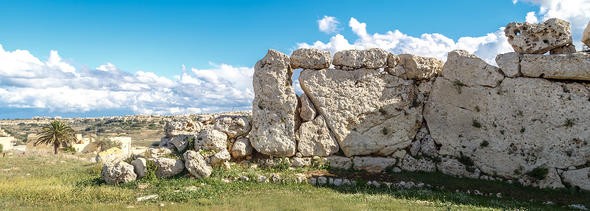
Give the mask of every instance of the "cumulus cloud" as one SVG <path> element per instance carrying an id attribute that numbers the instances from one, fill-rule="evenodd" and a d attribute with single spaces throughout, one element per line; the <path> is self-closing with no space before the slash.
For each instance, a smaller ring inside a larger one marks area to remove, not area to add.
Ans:
<path id="1" fill-rule="evenodd" d="M 538 18 L 536 16 L 535 12 L 528 12 L 525 18 L 526 22 L 529 23 L 538 23 Z"/>
<path id="2" fill-rule="evenodd" d="M 388 31 L 384 33 L 370 33 L 366 30 L 367 24 L 359 21 L 353 17 L 349 21 L 349 27 L 356 37 L 354 41 L 351 42 L 342 35 L 338 34 L 332 36 L 328 42 L 317 41 L 311 44 L 305 43 L 299 43 L 297 47 L 312 48 L 317 48 L 331 51 L 333 53 L 337 51 L 349 49 L 363 49 L 379 47 L 397 54 L 406 53 L 443 59 L 446 59 L 446 54 L 450 51 L 457 49 L 463 49 L 474 53 L 490 63 L 495 64 L 495 56 L 500 53 L 510 52 L 512 49 L 504 36 L 502 27 L 496 31 L 480 37 L 461 37 L 456 41 L 441 34 L 437 33 L 425 33 L 418 37 L 408 35 L 398 30 Z"/>
<path id="3" fill-rule="evenodd" d="M 211 64 L 211 69 L 193 69 L 189 72 L 185 72 L 173 79 L 159 76 L 154 73 L 145 71 L 138 71 L 133 74 L 122 71 L 113 64 L 107 63 L 94 69 L 78 69 L 62 59 L 57 51 L 51 51 L 47 61 L 42 61 L 25 50 L 6 51 L 0 46 L 0 108 L 24 108 L 47 109 L 51 111 L 70 112 L 85 112 L 103 110 L 129 110 L 136 113 L 157 114 L 174 114 L 239 110 L 250 109 L 251 100 L 254 94 L 251 84 L 253 72 L 252 68 L 236 67 L 224 64 Z"/>
<path id="4" fill-rule="evenodd" d="M 320 31 L 325 33 L 328 34 L 334 33 L 337 32 L 338 28 L 337 28 L 339 23 L 335 17 L 329 16 L 324 16 L 322 19 L 318 20 L 318 27 Z"/>
<path id="5" fill-rule="evenodd" d="M 582 46 L 581 39 L 582 33 L 586 26 L 590 20 L 590 0 L 521 0 L 519 1 L 531 3 L 540 6 L 537 14 L 533 12 L 530 18 L 532 19 L 533 17 L 538 18 L 543 21 L 552 18 L 558 18 L 566 20 L 571 23 L 572 34 L 574 41 L 574 43 L 579 50 Z M 529 12 L 527 15 L 527 21 L 529 18 Z M 514 3 L 519 3 L 515 0 Z"/>

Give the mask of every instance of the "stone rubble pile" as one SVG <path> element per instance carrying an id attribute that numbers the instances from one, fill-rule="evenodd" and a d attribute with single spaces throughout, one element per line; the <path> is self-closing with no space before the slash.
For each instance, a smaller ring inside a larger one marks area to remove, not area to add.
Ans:
<path id="1" fill-rule="evenodd" d="M 160 149 L 151 149 L 144 160 L 132 162 L 131 168 L 123 163 L 106 166 L 102 175 L 108 183 L 127 182 L 144 175 L 146 162 L 157 166 L 156 176 L 165 178 L 174 176 L 186 169 L 195 178 L 209 177 L 214 167 L 229 167 L 228 161 L 243 161 L 257 163 L 262 166 L 281 165 L 301 167 L 324 163 L 335 169 L 353 169 L 372 173 L 410 171 L 439 172 L 453 176 L 490 180 L 500 180 L 543 188 L 562 188 L 568 186 L 590 190 L 590 81 L 590 54 L 583 52 L 575 52 L 569 23 L 558 19 L 550 19 L 541 24 L 509 23 L 504 32 L 515 52 L 498 55 L 496 59 L 498 67 L 489 64 L 467 51 L 457 50 L 448 53 L 447 61 L 407 54 L 396 55 L 380 49 L 337 51 L 332 58 L 329 52 L 316 49 L 297 49 L 289 56 L 271 49 L 255 66 L 253 83 L 255 94 L 251 115 L 247 113 L 216 115 L 203 115 L 171 120 L 166 125 Z M 298 79 L 304 94 L 296 96 L 291 80 L 294 68 L 303 69 Z M 342 185 L 345 179 L 311 178 L 310 183 Z M 583 36 L 583 43 L 590 44 L 589 25 Z M 169 158 L 176 153 L 182 153 L 175 158 Z M 254 178 L 265 181 L 270 178 Z"/>

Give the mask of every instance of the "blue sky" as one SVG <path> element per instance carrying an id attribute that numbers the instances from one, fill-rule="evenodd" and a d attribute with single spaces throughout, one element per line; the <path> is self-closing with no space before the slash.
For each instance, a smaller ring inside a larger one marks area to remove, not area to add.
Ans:
<path id="1" fill-rule="evenodd" d="M 381 47 L 395 53 L 407 53 L 444 58 L 447 52 L 455 48 L 466 48 L 490 62 L 497 53 L 508 51 L 500 28 L 513 21 L 540 21 L 552 17 L 559 17 L 571 21 L 575 33 L 587 22 L 590 15 L 583 12 L 590 8 L 589 0 L 531 0 L 516 2 L 511 0 L 477 1 L 473 0 L 403 1 L 370 0 L 366 1 L 252 1 L 238 0 L 222 1 L 140 0 L 92 1 L 62 0 L 52 1 L 0 0 L 0 114 L 0 118 L 24 118 L 38 115 L 87 116 L 140 113 L 174 114 L 196 112 L 208 112 L 247 109 L 252 98 L 251 81 L 252 66 L 270 47 L 287 53 L 299 47 L 315 47 L 333 51 L 352 48 Z M 318 22 L 330 19 L 331 30 L 319 30 Z M 52 92 L 61 96 L 52 99 Z"/>

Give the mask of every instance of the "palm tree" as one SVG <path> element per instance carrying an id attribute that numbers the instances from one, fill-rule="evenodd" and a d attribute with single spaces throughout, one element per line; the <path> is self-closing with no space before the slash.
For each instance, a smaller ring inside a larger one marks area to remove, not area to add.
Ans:
<path id="1" fill-rule="evenodd" d="M 54 148 L 54 154 L 57 154 L 59 146 L 67 146 L 76 140 L 74 130 L 70 126 L 65 123 L 61 121 L 55 120 L 50 123 L 50 124 L 43 127 L 41 132 L 38 134 L 39 136 L 37 140 L 35 141 L 34 146 L 38 144 L 52 144 Z"/>

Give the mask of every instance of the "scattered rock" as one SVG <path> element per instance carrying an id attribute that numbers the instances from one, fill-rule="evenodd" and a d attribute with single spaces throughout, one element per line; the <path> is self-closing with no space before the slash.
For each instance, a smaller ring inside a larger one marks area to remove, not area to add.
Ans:
<path id="1" fill-rule="evenodd" d="M 180 173 L 184 170 L 184 164 L 182 160 L 173 159 L 169 158 L 156 158 L 155 157 L 154 162 L 157 168 L 155 173 L 158 178 L 169 178 L 174 176 Z"/>
<path id="2" fill-rule="evenodd" d="M 253 102 L 253 108 L 252 129 L 250 133 L 250 141 L 253 147 L 259 152 L 267 155 L 278 156 L 292 156 L 296 153 L 295 130 L 295 116 L 297 104 L 297 97 L 291 84 L 292 71 L 289 58 L 285 55 L 275 50 L 269 50 L 266 56 L 255 65 L 254 78 L 253 87 L 254 85 L 255 98 Z"/>
<path id="3" fill-rule="evenodd" d="M 206 159 L 199 153 L 195 151 L 189 150 L 183 154 L 183 155 L 185 162 L 185 166 L 189 173 L 197 178 L 206 178 L 210 176 L 212 172 L 212 167 L 208 165 Z"/>
<path id="4" fill-rule="evenodd" d="M 248 156 L 252 155 L 253 149 L 248 138 L 238 138 L 233 144 L 231 151 L 231 154 L 233 158 L 238 159 L 242 159 Z"/>
<path id="5" fill-rule="evenodd" d="M 199 122 L 195 122 L 191 120 L 188 118 L 182 118 L 182 119 L 166 121 L 164 128 L 165 134 L 165 136 L 170 138 L 171 137 L 182 135 L 193 135 L 201 130 L 202 126 L 203 125 Z"/>
<path id="6" fill-rule="evenodd" d="M 172 154 L 172 150 L 168 148 L 162 147 L 158 147 L 156 148 L 150 148 L 146 151 L 147 155 L 146 154 L 147 158 L 158 158 L 170 155 Z"/>
<path id="7" fill-rule="evenodd" d="M 311 158 L 307 157 L 305 158 L 299 157 L 295 157 L 291 159 L 291 167 L 303 167 L 310 166 L 312 165 L 312 161 Z"/>
<path id="8" fill-rule="evenodd" d="M 511 23 L 507 25 L 504 31 L 508 41 L 516 52 L 528 54 L 543 54 L 553 49 L 567 45 L 572 43 L 572 38 L 570 30 L 570 24 L 566 21 L 557 18 L 547 19 L 544 23 L 535 24 L 527 23 Z"/>
<path id="9" fill-rule="evenodd" d="M 466 166 L 457 160 L 448 158 L 443 158 L 441 162 L 436 165 L 438 170 L 442 173 L 448 175 L 460 177 L 477 178 L 478 178 L 480 173 L 475 171 L 475 167 L 471 166 Z"/>
<path id="10" fill-rule="evenodd" d="M 214 128 L 215 129 L 222 132 L 226 134 L 229 139 L 234 139 L 238 137 L 243 136 L 249 133 L 251 129 L 250 121 L 247 116 L 231 116 L 225 115 L 219 117 L 215 119 L 215 123 Z"/>
<path id="11" fill-rule="evenodd" d="M 327 156 L 327 161 L 330 168 L 347 170 L 352 168 L 352 165 L 353 163 L 351 158 L 339 156 L 329 156 L 328 158 Z"/>
<path id="12" fill-rule="evenodd" d="M 197 136 L 197 140 L 195 142 L 194 150 L 197 151 L 202 150 L 200 149 L 207 150 L 212 150 L 217 152 L 227 148 L 228 141 L 227 136 L 226 134 L 218 130 L 207 128 L 205 129 L 201 130 Z"/>
<path id="13" fill-rule="evenodd" d="M 118 162 L 114 163 L 104 163 L 101 174 L 103 180 L 108 184 L 118 184 L 131 182 L 136 180 L 137 176 L 134 172 L 134 167 L 128 163 L 122 162 Z"/>
<path id="14" fill-rule="evenodd" d="M 177 150 L 178 151 L 182 152 L 186 150 L 190 141 L 195 141 L 195 136 L 193 135 L 176 135 L 178 136 L 174 136 L 169 139 L 168 143 L 172 144 Z"/>
<path id="15" fill-rule="evenodd" d="M 434 162 L 426 158 L 417 159 L 409 155 L 406 155 L 404 159 L 402 161 L 400 166 L 402 170 L 413 172 L 415 171 L 432 172 L 436 171 L 436 167 Z"/>
<path id="16" fill-rule="evenodd" d="M 587 210 L 589 209 L 585 207 L 587 206 L 580 204 L 572 204 L 568 206 L 569 208 L 581 210 Z"/>
<path id="17" fill-rule="evenodd" d="M 378 173 L 382 172 L 389 167 L 395 165 L 396 161 L 397 160 L 393 158 L 377 157 L 354 157 L 353 160 L 353 168 L 356 170 L 363 170 L 372 173 Z"/>
<path id="18" fill-rule="evenodd" d="M 115 163 L 120 162 L 126 159 L 129 155 L 125 153 L 118 147 L 114 147 L 98 153 L 96 157 L 96 162 L 100 162 L 104 164 L 111 163 Z"/>
<path id="19" fill-rule="evenodd" d="M 291 67 L 294 69 L 300 68 L 305 69 L 309 69 L 316 70 L 328 68 L 330 66 L 331 58 L 330 52 L 323 50 L 308 48 L 301 48 L 296 50 L 291 54 L 290 61 Z"/>
<path id="20" fill-rule="evenodd" d="M 387 68 L 386 70 L 391 74 L 405 79 L 424 80 L 430 79 L 441 73 L 442 69 L 444 63 L 440 60 L 435 58 L 426 57 L 422 57 L 409 54 L 400 54 L 399 57 L 399 63 L 393 68 Z"/>
<path id="21" fill-rule="evenodd" d="M 211 166 L 214 167 L 219 167 L 224 166 L 225 162 L 229 161 L 231 158 L 231 156 L 228 150 L 227 149 L 223 149 L 213 155 L 209 158 Z"/>
<path id="22" fill-rule="evenodd" d="M 131 162 L 131 166 L 132 164 L 134 168 L 134 172 L 136 173 L 138 179 L 145 177 L 147 173 L 147 163 L 146 159 L 142 158 L 138 158 Z"/>
<path id="23" fill-rule="evenodd" d="M 580 52 L 578 53 L 568 54 L 546 55 L 527 54 L 523 55 L 520 65 L 521 65 L 521 71 L 525 77 L 538 77 L 555 79 L 576 80 L 590 80 L 590 54 Z"/>
<path id="24" fill-rule="evenodd" d="M 389 53 L 381 49 L 375 48 L 365 50 L 346 50 L 340 51 L 335 53 L 333 63 L 336 68 L 346 70 L 353 70 L 362 68 L 371 69 L 376 69 L 385 67 L 387 64 L 387 60 Z"/>
<path id="25" fill-rule="evenodd" d="M 304 156 L 329 156 L 339 151 L 339 147 L 338 143 L 329 131 L 324 119 L 322 116 L 317 116 L 313 121 L 309 122 L 304 122 L 300 127 L 296 134 L 296 138 L 298 142 L 298 151 Z"/>
<path id="26" fill-rule="evenodd" d="M 138 197 L 137 196 L 136 201 L 139 202 L 145 201 L 158 199 L 160 197 L 156 194 L 152 194 L 154 195 L 148 195 L 140 197 Z"/>

